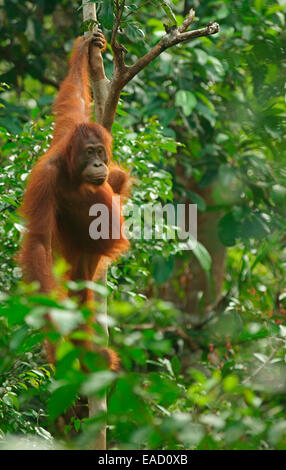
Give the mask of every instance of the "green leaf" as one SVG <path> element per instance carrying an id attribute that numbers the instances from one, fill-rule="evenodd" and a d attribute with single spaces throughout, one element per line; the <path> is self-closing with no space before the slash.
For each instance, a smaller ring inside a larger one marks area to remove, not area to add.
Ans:
<path id="1" fill-rule="evenodd" d="M 24 325 L 24 326 L 18 329 L 12 336 L 10 341 L 10 345 L 11 350 L 17 350 L 22 344 L 25 340 L 27 336 L 29 330 L 27 326 Z"/>
<path id="2" fill-rule="evenodd" d="M 57 389 L 53 391 L 50 397 L 48 404 L 48 408 L 49 416 L 52 420 L 54 419 L 66 411 L 67 409 L 74 401 L 76 399 L 79 388 L 79 384 L 67 384 L 57 388 Z"/>
<path id="3" fill-rule="evenodd" d="M 255 0 L 254 3 L 255 8 L 259 11 L 261 11 L 263 8 L 265 4 L 265 0 Z"/>
<path id="4" fill-rule="evenodd" d="M 243 184 L 239 170 L 229 165 L 224 164 L 219 167 L 218 180 L 214 188 L 213 193 L 213 197 L 216 204 L 221 205 L 230 205 L 240 200 L 241 194 L 243 191 Z"/>
<path id="5" fill-rule="evenodd" d="M 208 59 L 208 54 L 203 50 L 199 48 L 195 48 L 194 51 L 197 57 L 198 61 L 200 65 L 205 65 L 207 63 Z"/>
<path id="6" fill-rule="evenodd" d="M 197 103 L 197 100 L 194 94 L 187 90 L 180 90 L 176 93 L 175 98 L 175 105 L 178 106 L 182 107 L 184 115 L 188 116 L 191 114 Z"/>
<path id="7" fill-rule="evenodd" d="M 239 380 L 237 376 L 233 374 L 229 374 L 223 381 L 223 386 L 226 392 L 231 392 L 235 389 L 239 382 Z"/>
<path id="8" fill-rule="evenodd" d="M 258 213 L 252 213 L 242 221 L 240 229 L 241 233 L 241 239 L 248 240 L 252 238 L 257 239 L 262 239 L 270 233 L 270 229 L 262 215 Z"/>
<path id="9" fill-rule="evenodd" d="M 162 1 L 161 4 L 162 7 L 165 12 L 171 21 L 172 25 L 177 25 L 177 21 L 174 13 L 173 12 L 169 2 L 165 1 Z"/>
<path id="10" fill-rule="evenodd" d="M 198 187 L 202 189 L 207 187 L 212 183 L 213 183 L 216 178 L 217 178 L 218 172 L 218 167 L 214 166 L 209 166 L 201 179 Z"/>
<path id="11" fill-rule="evenodd" d="M 72 311 L 58 309 L 53 307 L 50 311 L 50 315 L 53 322 L 54 321 L 57 326 L 59 331 L 63 334 L 67 334 L 77 327 L 82 323 L 83 319 L 81 313 Z"/>
<path id="12" fill-rule="evenodd" d="M 205 248 L 198 240 L 194 249 L 193 247 L 193 252 L 200 264 L 202 268 L 205 272 L 210 272 L 212 263 L 212 260 L 210 255 L 206 248 Z"/>
<path id="13" fill-rule="evenodd" d="M 206 210 L 206 204 L 203 198 L 198 194 L 191 191 L 187 191 L 188 198 L 189 197 L 192 201 L 193 203 L 197 205 L 198 209 L 203 212 L 204 211 Z"/>
<path id="14" fill-rule="evenodd" d="M 219 237 L 222 243 L 226 246 L 234 246 L 239 235 L 239 225 L 235 219 L 232 213 L 233 212 L 229 212 L 221 219 L 218 225 L 219 233 Z"/>
<path id="15" fill-rule="evenodd" d="M 144 32 L 139 26 L 137 23 L 129 23 L 124 27 L 124 31 L 128 38 L 134 41 L 138 40 L 139 39 L 143 39 L 145 36 Z"/>
<path id="16" fill-rule="evenodd" d="M 159 255 L 154 257 L 153 262 L 152 270 L 155 281 L 157 285 L 164 284 L 170 278 L 173 272 L 174 266 L 174 258 L 170 257 L 167 259 Z"/>
<path id="17" fill-rule="evenodd" d="M 80 429 L 81 425 L 81 420 L 79 419 L 75 419 L 73 423 L 74 425 L 75 430 L 77 433 Z"/>
<path id="18" fill-rule="evenodd" d="M 271 197 L 274 203 L 277 204 L 282 204 L 286 205 L 286 187 L 278 184 L 275 184 L 271 189 Z"/>
<path id="19" fill-rule="evenodd" d="M 100 11 L 100 20 L 105 29 L 112 30 L 113 26 L 113 0 L 105 0 L 102 4 Z"/>
<path id="20" fill-rule="evenodd" d="M 177 375 L 179 374 L 181 369 L 181 365 L 180 361 L 177 356 L 174 356 L 171 360 L 171 362 L 172 368 L 175 374 Z"/>
<path id="21" fill-rule="evenodd" d="M 107 387 L 109 385 L 115 380 L 116 376 L 114 372 L 107 370 L 106 371 L 102 371 L 91 374 L 89 376 L 86 382 L 82 385 L 81 392 L 86 395 L 90 396 L 102 389 Z"/>

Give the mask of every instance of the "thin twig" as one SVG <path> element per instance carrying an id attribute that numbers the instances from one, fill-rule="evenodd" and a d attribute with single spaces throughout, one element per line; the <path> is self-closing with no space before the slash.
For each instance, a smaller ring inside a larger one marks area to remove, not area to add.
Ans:
<path id="1" fill-rule="evenodd" d="M 118 30 L 120 26 L 124 10 L 125 4 L 125 0 L 122 1 L 121 5 L 119 5 L 119 0 L 115 0 L 116 12 L 116 20 L 112 30 L 111 45 L 114 55 L 115 75 L 120 75 L 118 74 L 124 73 L 125 70 L 124 55 L 127 51 L 124 46 L 117 42 L 117 38 Z"/>
<path id="2" fill-rule="evenodd" d="M 263 369 L 273 358 L 278 351 L 279 351 L 280 347 L 280 345 L 278 348 L 274 349 L 270 355 L 261 366 L 259 366 L 257 370 L 251 375 L 245 378 L 242 383 L 244 385 L 249 381 L 259 374 Z"/>
<path id="3" fill-rule="evenodd" d="M 189 12 L 189 14 L 185 19 L 181 25 L 178 29 L 178 30 L 180 33 L 184 33 L 189 27 L 192 23 L 194 19 L 195 15 L 195 12 L 192 8 Z"/>
<path id="4" fill-rule="evenodd" d="M 136 12 L 133 11 L 133 10 L 128 13 L 124 18 L 125 21 L 129 16 L 138 12 L 138 10 L 148 5 L 148 4 L 152 4 L 152 1 L 150 0 L 148 0 L 145 2 L 137 8 Z"/>

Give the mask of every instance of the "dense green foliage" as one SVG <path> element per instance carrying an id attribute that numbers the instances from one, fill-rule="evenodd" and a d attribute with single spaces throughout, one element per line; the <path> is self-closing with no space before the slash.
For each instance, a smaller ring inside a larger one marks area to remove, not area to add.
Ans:
<path id="1" fill-rule="evenodd" d="M 75 298 L 61 301 L 55 296 L 47 297 L 36 294 L 35 286 L 23 286 L 15 256 L 24 227 L 17 212 L 29 171 L 39 155 L 47 148 L 51 133 L 50 105 L 56 92 L 55 85 L 63 78 L 63 64 L 81 25 L 80 2 L 61 0 L 22 1 L 4 0 L 0 5 L 1 50 L 0 139 L 1 144 L 0 209 L 1 310 L 0 315 L 0 433 L 4 447 L 27 446 L 54 448 L 64 445 L 55 428 L 56 419 L 75 399 L 78 393 L 95 398 L 108 391 L 108 439 L 110 448 L 169 449 L 285 449 L 286 425 L 285 415 L 286 261 L 285 239 L 286 173 L 284 164 L 286 127 L 285 80 L 285 1 L 256 0 L 250 5 L 246 0 L 191 2 L 196 9 L 196 28 L 212 20 L 220 23 L 221 33 L 213 37 L 198 39 L 165 52 L 129 84 L 120 104 L 119 114 L 113 129 L 115 159 L 132 170 L 135 181 L 132 200 L 138 207 L 157 201 L 163 203 L 190 199 L 197 204 L 200 214 L 220 213 L 217 230 L 222 243 L 229 248 L 222 298 L 209 308 L 200 325 L 192 326 L 187 312 L 164 300 L 164 285 L 175 278 L 176 262 L 182 261 L 191 267 L 194 254 L 211 280 L 211 259 L 202 245 L 194 253 L 182 252 L 177 242 L 168 240 L 133 240 L 131 251 L 109 270 L 108 286 L 92 285 L 98 295 L 109 296 L 108 310 L 112 345 L 119 353 L 122 363 L 119 373 L 108 371 L 94 353 L 86 353 L 83 359 L 93 372 L 87 376 L 78 368 L 83 352 L 70 341 L 85 334 L 74 329 L 83 321 L 89 322 L 91 312 L 85 307 L 79 307 Z M 127 3 L 121 39 L 129 51 L 127 62 L 132 62 L 148 50 L 164 33 L 163 22 L 181 22 L 190 2 L 169 2 L 176 17 L 158 0 Z M 76 436 L 66 444 L 73 448 L 88 447 L 106 417 L 99 414 L 92 419 L 71 420 Z M 59 340 L 56 370 L 47 363 L 39 347 L 47 334 L 54 341 Z M 102 2 L 99 17 L 108 38 L 112 27 L 112 1 Z M 43 328 L 46 311 L 52 312 L 59 329 L 45 334 Z M 199 191 L 213 184 L 213 204 L 206 203 Z M 106 341 L 100 323 L 94 327 L 99 345 Z M 111 52 L 105 53 L 107 74 L 112 71 Z M 66 267 L 59 261 L 54 269 L 60 279 Z M 194 180 L 198 191 L 189 188 L 188 182 Z M 183 288 L 178 288 L 178 296 L 187 295 Z M 22 441 L 11 437 L 19 434 L 24 436 Z"/>

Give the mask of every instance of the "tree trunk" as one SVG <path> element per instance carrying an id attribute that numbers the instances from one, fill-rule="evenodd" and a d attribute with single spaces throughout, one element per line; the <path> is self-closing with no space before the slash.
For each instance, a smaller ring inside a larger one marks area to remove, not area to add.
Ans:
<path id="1" fill-rule="evenodd" d="M 185 253 L 183 259 L 178 259 L 175 266 L 175 274 L 168 284 L 162 289 L 161 294 L 165 299 L 171 301 L 181 310 L 190 314 L 190 321 L 195 324 L 201 323 L 204 319 L 209 308 L 218 300 L 221 293 L 225 271 L 225 265 L 226 249 L 219 240 L 217 226 L 222 215 L 221 212 L 215 211 L 213 212 L 204 212 L 198 215 L 198 225 L 197 230 L 198 236 L 198 240 L 203 244 L 210 254 L 212 259 L 212 276 L 209 278 L 191 251 Z M 197 193 L 204 199 L 207 205 L 213 205 L 212 195 L 213 185 L 203 189 L 198 189 L 194 183 L 190 183 L 188 189 Z M 192 201 L 186 201 L 188 204 Z"/>

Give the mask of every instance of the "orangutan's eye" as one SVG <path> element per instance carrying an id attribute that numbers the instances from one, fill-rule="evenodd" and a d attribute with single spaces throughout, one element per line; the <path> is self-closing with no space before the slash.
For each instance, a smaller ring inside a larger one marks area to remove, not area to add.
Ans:
<path id="1" fill-rule="evenodd" d="M 90 147 L 88 147 L 86 151 L 87 155 L 89 156 L 93 156 L 95 151 L 94 148 Z"/>
<path id="2" fill-rule="evenodd" d="M 107 161 L 107 158 L 105 148 L 102 146 L 98 146 L 96 150 L 96 153 L 98 157 L 104 161 Z"/>

